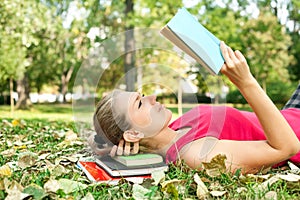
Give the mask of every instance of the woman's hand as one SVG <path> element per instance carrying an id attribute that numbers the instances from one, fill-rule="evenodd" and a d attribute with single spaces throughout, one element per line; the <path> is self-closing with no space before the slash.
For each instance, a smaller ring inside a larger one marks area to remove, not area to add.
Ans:
<path id="1" fill-rule="evenodd" d="M 94 153 L 100 156 L 103 156 L 108 154 L 112 157 L 116 155 L 124 155 L 137 154 L 139 151 L 139 142 L 134 142 L 132 148 L 130 142 L 126 142 L 122 139 L 119 143 L 120 144 L 112 146 L 105 145 L 101 148 L 98 147 L 98 145 L 95 141 L 95 137 L 96 133 L 94 133 L 89 136 L 87 141 L 89 145 Z"/>
<path id="2" fill-rule="evenodd" d="M 246 60 L 242 53 L 238 50 L 234 51 L 229 47 L 222 41 L 220 45 L 221 51 L 223 56 L 225 60 L 225 62 L 221 69 L 221 72 L 228 77 L 231 81 L 233 83 L 239 88 L 244 88 L 246 87 L 250 84 L 256 81 L 252 75 Z"/>
<path id="3" fill-rule="evenodd" d="M 133 145 L 132 149 L 131 147 L 131 143 L 123 140 L 124 139 L 121 139 L 118 145 L 119 146 L 115 145 L 114 145 L 110 153 L 110 154 L 112 157 L 116 155 L 124 155 L 137 154 L 139 151 L 139 142 L 136 142 L 132 143 Z"/>

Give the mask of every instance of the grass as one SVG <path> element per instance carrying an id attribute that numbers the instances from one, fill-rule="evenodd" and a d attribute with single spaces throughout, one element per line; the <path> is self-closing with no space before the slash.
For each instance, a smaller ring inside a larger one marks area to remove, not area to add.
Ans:
<path id="1" fill-rule="evenodd" d="M 165 174 L 165 178 L 157 184 L 153 184 L 153 179 L 147 179 L 140 185 L 146 192 L 144 193 L 136 189 L 137 185 L 127 181 L 123 180 L 117 185 L 109 185 L 101 183 L 91 183 L 87 178 L 80 170 L 76 168 L 76 162 L 80 156 L 90 156 L 91 154 L 85 143 L 84 139 L 79 137 L 72 119 L 72 109 L 70 105 L 36 105 L 29 110 L 25 111 L 15 111 L 15 115 L 11 117 L 9 111 L 9 107 L 1 106 L 0 111 L 0 141 L 2 145 L 0 147 L 0 199 L 17 199 L 15 195 L 23 192 L 31 195 L 30 199 L 81 199 L 85 197 L 87 199 L 132 199 L 139 195 L 144 195 L 145 199 L 198 199 L 197 192 L 200 188 L 194 178 L 194 174 L 198 174 L 207 189 L 209 193 L 202 198 L 211 199 L 267 199 L 267 197 L 272 197 L 269 199 L 300 199 L 300 181 L 293 182 L 284 180 L 279 180 L 272 184 L 268 185 L 262 189 L 257 189 L 263 182 L 279 173 L 284 174 L 291 171 L 284 169 L 274 169 L 268 172 L 269 177 L 265 178 L 258 176 L 244 176 L 239 173 L 233 174 L 222 172 L 216 176 L 212 176 L 204 170 L 202 171 L 193 170 L 186 166 L 183 162 L 169 165 L 169 169 Z M 9 166 L 10 172 L 3 170 L 3 166 Z M 221 193 L 216 197 L 216 191 Z M 56 184 L 51 185 L 54 180 Z M 68 180 L 73 182 L 66 182 Z"/>
<path id="2" fill-rule="evenodd" d="M 73 117 L 72 108 L 72 104 L 34 104 L 33 106 L 26 110 L 17 110 L 12 113 L 11 114 L 10 107 L 11 106 L 1 105 L 0 108 L 0 114 L 1 118 L 10 118 L 17 119 L 15 118 L 24 119 L 37 119 L 58 120 L 63 120 L 72 121 Z"/>

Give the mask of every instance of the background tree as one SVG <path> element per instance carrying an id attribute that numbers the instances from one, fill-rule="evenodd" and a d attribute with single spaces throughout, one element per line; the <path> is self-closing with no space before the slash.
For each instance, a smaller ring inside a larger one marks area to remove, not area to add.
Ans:
<path id="1" fill-rule="evenodd" d="M 240 38 L 242 43 L 244 52 L 247 57 L 251 70 L 253 74 L 261 85 L 266 92 L 267 87 L 267 83 L 272 80 L 278 80 L 287 81 L 289 77 L 287 69 L 293 57 L 288 54 L 288 49 L 291 44 L 291 40 L 284 27 L 280 25 L 276 17 L 269 12 L 265 11 L 260 13 L 259 17 L 256 19 L 252 19 L 246 22 L 243 28 L 243 31 Z"/>
<path id="2" fill-rule="evenodd" d="M 293 44 L 289 50 L 290 53 L 294 56 L 296 60 L 290 65 L 289 70 L 291 75 L 291 79 L 295 81 L 299 82 L 300 78 L 300 42 L 299 44 L 300 37 L 299 32 L 300 34 L 300 12 L 299 14 L 300 6 L 300 2 L 296 0 L 290 0 L 288 3 L 287 7 L 289 14 L 286 24 L 289 28 L 290 33 L 292 40 L 292 44 Z"/>

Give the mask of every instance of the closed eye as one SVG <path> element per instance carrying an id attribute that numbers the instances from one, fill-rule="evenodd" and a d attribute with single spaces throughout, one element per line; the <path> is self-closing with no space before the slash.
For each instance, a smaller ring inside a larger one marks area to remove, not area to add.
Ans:
<path id="1" fill-rule="evenodd" d="M 140 99 L 138 107 L 139 109 L 141 107 L 142 103 L 141 99 Z M 144 97 L 144 94 L 141 96 Z"/>

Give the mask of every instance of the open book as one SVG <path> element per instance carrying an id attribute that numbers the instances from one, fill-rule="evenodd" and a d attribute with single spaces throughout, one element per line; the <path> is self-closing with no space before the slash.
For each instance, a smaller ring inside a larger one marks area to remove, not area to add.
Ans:
<path id="1" fill-rule="evenodd" d="M 218 74 L 224 62 L 221 52 L 220 47 L 220 40 L 217 38 L 196 20 L 196 18 L 188 12 L 185 8 L 181 8 L 171 20 L 164 26 L 160 32 L 161 34 L 186 53 L 193 58 L 204 67 L 205 67 L 213 74 Z"/>

